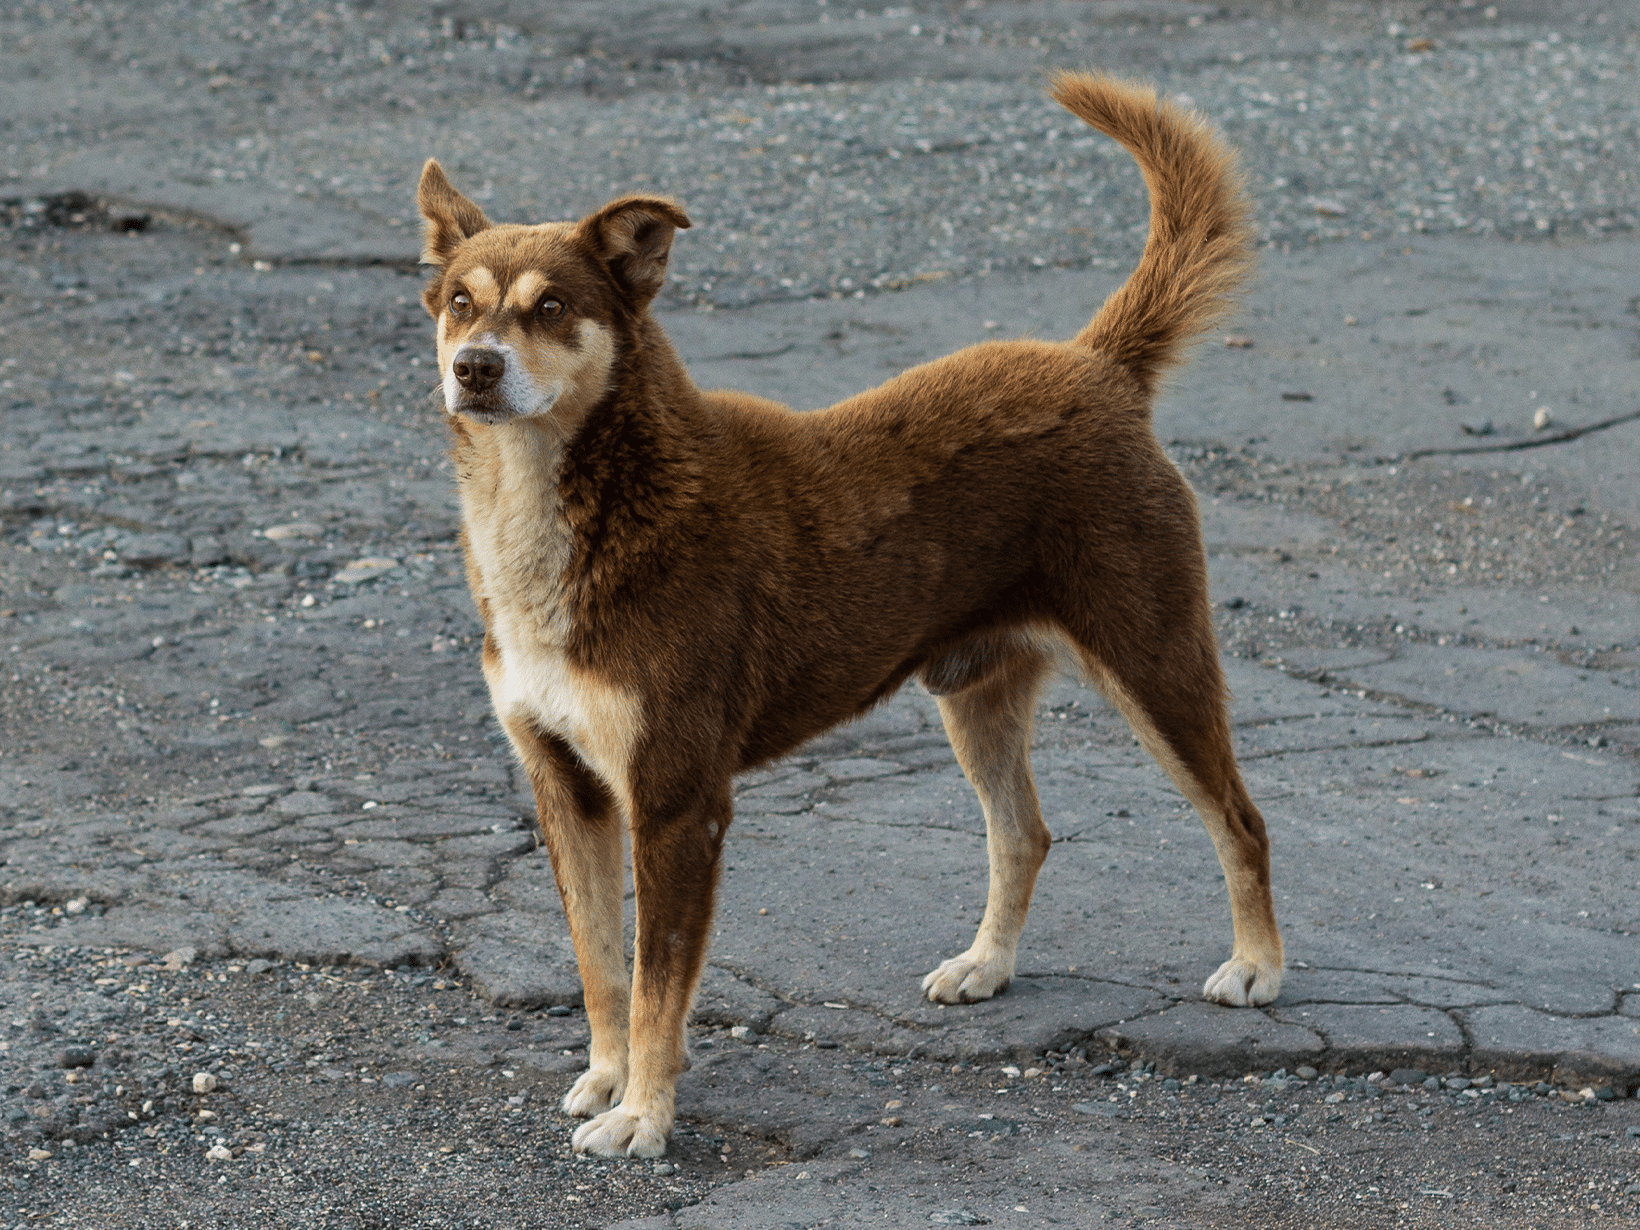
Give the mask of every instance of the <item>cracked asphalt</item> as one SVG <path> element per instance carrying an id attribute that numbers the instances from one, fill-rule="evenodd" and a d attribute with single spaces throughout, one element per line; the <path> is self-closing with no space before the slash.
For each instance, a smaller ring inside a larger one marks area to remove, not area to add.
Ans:
<path id="1" fill-rule="evenodd" d="M 818 4 L 596 6 L 257 4 L 10 6 L 0 13 L 0 731 L 0 1226 L 809 1226 L 822 1224 L 1612 1226 L 1633 1220 L 1640 1141 L 1640 481 L 1633 13 L 1597 2 L 1465 4 Z M 1119 152 L 1070 129 L 1040 95 L 1043 69 L 1090 63 L 1147 74 L 1202 106 L 1246 152 L 1265 248 L 1243 315 L 1199 352 L 1157 406 L 1157 431 L 1200 495 L 1240 756 L 1271 829 L 1288 980 L 1269 1010 L 1225 1011 L 1196 998 L 1230 941 L 1221 876 L 1198 821 L 1097 696 L 1061 682 L 1042 697 L 1033 763 L 1054 838 L 1010 992 L 987 1004 L 943 1009 L 916 997 L 921 974 L 966 945 L 984 905 L 983 822 L 925 695 L 915 689 L 738 785 L 737 816 L 671 1153 L 659 1166 L 575 1159 L 557 1100 L 585 1059 L 579 981 L 527 791 L 487 710 L 415 265 L 414 172 L 433 153 L 499 218 L 562 216 L 633 188 L 666 190 L 690 208 L 662 315 L 696 377 L 814 407 L 983 336 L 1067 336 L 1127 272 L 1143 238 L 1143 186 Z"/>

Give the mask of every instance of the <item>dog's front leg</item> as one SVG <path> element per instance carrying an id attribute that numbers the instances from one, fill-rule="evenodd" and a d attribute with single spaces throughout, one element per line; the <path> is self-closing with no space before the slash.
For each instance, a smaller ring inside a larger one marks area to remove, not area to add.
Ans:
<path id="1" fill-rule="evenodd" d="M 563 740 L 539 732 L 527 720 L 507 720 L 506 729 L 524 764 L 535 793 L 539 826 L 550 855 L 577 957 L 591 1034 L 588 1070 L 579 1077 L 563 1100 L 564 1112 L 585 1118 L 606 1110 L 624 1095 L 628 1075 L 628 985 L 622 939 L 623 841 L 619 814 L 607 789 Z"/>
<path id="2" fill-rule="evenodd" d="M 573 1138 L 575 1150 L 606 1156 L 657 1157 L 664 1153 L 674 1118 L 676 1077 L 687 1065 L 685 1025 L 704 962 L 722 843 L 732 813 L 727 782 L 706 794 L 682 804 L 669 800 L 654 808 L 637 801 L 632 826 L 632 853 L 637 912 L 637 926 L 630 1025 L 629 1079 L 621 1103 L 578 1129 Z"/>

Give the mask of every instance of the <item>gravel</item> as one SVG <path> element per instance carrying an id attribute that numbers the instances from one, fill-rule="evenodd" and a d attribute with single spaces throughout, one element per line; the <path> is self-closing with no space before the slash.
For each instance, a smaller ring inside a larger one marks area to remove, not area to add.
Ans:
<path id="1" fill-rule="evenodd" d="M 421 404 L 429 386 L 410 195 L 421 158 L 434 152 L 497 219 L 564 217 L 636 188 L 676 194 L 699 224 L 679 239 L 669 303 L 705 308 L 997 278 L 1047 266 L 1127 268 L 1144 236 L 1145 200 L 1131 161 L 1041 98 L 1042 69 L 1094 62 L 1148 75 L 1202 107 L 1244 150 L 1265 244 L 1295 248 L 1435 233 L 1573 242 L 1635 228 L 1635 15 L 1584 4 L 1162 4 L 908 5 L 888 10 L 765 0 L 721 6 L 485 4 L 481 15 L 258 3 L 12 7 L 0 14 L 0 291 L 4 292 L 3 623 L 10 660 L 0 718 L 29 775 L 3 804 L 9 894 L 0 915 L 0 1223 L 65 1225 L 590 1226 L 762 1196 L 758 1178 L 904 1193 L 945 1214 L 1024 1207 L 1069 1225 L 1109 1220 L 1308 1225 L 1603 1224 L 1633 1216 L 1640 1103 L 1606 1087 L 1497 1082 L 1486 1073 L 1255 1072 L 1238 1081 L 1130 1068 L 1131 1056 L 1043 1053 L 981 1067 L 901 1060 L 858 1045 L 703 1023 L 669 1160 L 651 1167 L 573 1157 L 557 1100 L 584 1061 L 585 1018 L 556 969 L 530 1004 L 502 1010 L 446 954 L 513 942 L 490 916 L 504 865 L 540 867 L 482 697 L 441 438 Z M 1292 566 L 1364 571 L 1416 596 L 1462 580 L 1501 588 L 1572 582 L 1620 596 L 1634 587 L 1634 531 L 1548 477 L 1423 460 L 1293 467 L 1237 440 L 1172 446 L 1203 494 L 1331 520 L 1334 538 Z M 1409 619 L 1330 624 L 1256 590 L 1221 614 L 1226 646 L 1264 661 L 1306 644 L 1398 646 L 1427 636 Z M 328 966 L 334 930 L 279 924 L 287 894 L 380 939 L 366 966 Z M 238 890 L 223 864 L 257 878 L 256 932 L 202 924 L 189 893 Z M 68 944 L 63 926 L 116 927 L 121 910 L 165 927 L 162 958 L 115 943 Z M 1452 404 L 1454 444 L 1460 415 L 1490 444 L 1531 430 L 1521 409 Z M 1564 660 L 1628 679 L 1633 648 L 1583 644 L 1573 633 Z M 1534 870 L 1593 880 L 1610 853 L 1591 843 Z M 552 886 L 539 875 L 506 884 L 508 918 Z"/>
<path id="2" fill-rule="evenodd" d="M 6 1077 L 0 1088 L 1 1204 L 26 1224 L 82 1225 L 93 1209 L 121 1207 L 123 1225 L 149 1224 L 196 1198 L 210 1201 L 212 1224 L 243 1226 L 597 1226 L 692 1205 L 753 1172 L 807 1173 L 832 1158 L 863 1168 L 888 1153 L 938 1205 L 937 1217 L 1006 1202 L 1062 1218 L 1101 1208 L 1123 1217 L 1160 1204 L 1209 1224 L 1255 1205 L 1269 1224 L 1358 1226 L 1450 1224 L 1449 1216 L 1500 1225 L 1552 1216 L 1561 1225 L 1597 1225 L 1631 1207 L 1633 1137 L 1640 1136 L 1640 1099 L 1448 1074 L 1418 1085 L 1419 1074 L 1256 1072 L 1220 1081 L 1101 1054 L 1047 1052 L 1020 1063 L 943 1065 L 830 1050 L 775 1036 L 738 1041 L 726 1030 L 699 1028 L 691 1102 L 719 1109 L 681 1120 L 667 1161 L 651 1165 L 574 1157 L 556 1103 L 585 1055 L 585 1016 L 498 1012 L 458 981 L 420 969 L 373 971 L 273 963 L 255 975 L 243 963 L 206 959 L 172 972 L 136 953 L 54 946 L 50 911 L 17 905 L 0 909 L 0 1022 Z M 810 1136 L 766 1132 L 729 1109 L 759 1095 L 787 1097 L 798 1087 L 824 1088 L 827 1102 L 899 1103 L 895 1120 Z M 64 1039 L 98 1038 L 96 1064 L 66 1072 L 56 1063 Z M 1496 1146 L 1503 1133 L 1535 1139 L 1529 1163 L 1500 1159 Z M 1136 1170 L 1120 1160 L 1135 1148 L 1156 1161 Z"/>
<path id="3" fill-rule="evenodd" d="M 1178 443 L 1170 451 L 1201 491 L 1327 519 L 1350 537 L 1348 554 L 1329 550 L 1343 541 L 1342 536 L 1319 547 L 1347 568 L 1393 581 L 1400 590 L 1414 596 L 1447 586 L 1486 581 L 1525 589 L 1569 582 L 1610 593 L 1631 592 L 1640 580 L 1640 533 L 1618 516 L 1589 512 L 1576 494 L 1517 459 L 1489 468 L 1459 469 L 1433 458 L 1395 465 L 1373 465 L 1370 458 L 1300 466 L 1264 457 L 1257 445 L 1209 448 Z"/>
<path id="4" fill-rule="evenodd" d="M 486 19 L 425 18 L 392 6 L 278 10 L 282 24 L 246 20 L 237 10 L 158 5 L 136 13 L 85 3 L 49 20 L 15 9 L 0 26 L 7 43 L 27 52 L 32 70 L 80 80 L 83 101 L 64 124 L 18 92 L 5 153 L 13 181 L 147 133 L 159 115 L 113 102 L 124 92 L 146 97 L 190 131 L 151 168 L 155 181 L 205 184 L 234 216 L 261 213 L 253 201 L 294 194 L 319 212 L 345 217 L 366 252 L 407 258 L 415 252 L 411 189 L 420 160 L 432 152 L 496 219 L 527 221 L 584 213 L 618 192 L 661 190 L 685 202 L 697 224 L 674 253 L 670 300 L 727 306 L 773 299 L 870 293 L 916 282 L 1051 265 L 1129 264 L 1145 236 L 1146 200 L 1129 156 L 1072 121 L 1030 84 L 1051 68 L 1093 63 L 1143 73 L 1204 110 L 1244 152 L 1264 243 L 1288 246 L 1347 238 L 1446 232 L 1533 238 L 1632 231 L 1640 212 L 1640 121 L 1630 98 L 1638 42 L 1632 15 L 1572 7 L 1557 29 L 1501 6 L 1326 5 L 1302 27 L 1269 26 L 1280 7 L 1122 6 L 1103 16 L 1080 4 L 1032 6 L 907 5 L 835 12 L 793 1 L 705 12 L 634 4 L 621 13 L 497 4 Z M 689 27 L 693 19 L 744 33 L 749 19 L 776 45 L 764 58 Z M 823 47 L 841 25 L 873 49 L 851 72 Z M 202 125 L 178 94 L 231 98 L 234 119 Z M 107 32 L 117 24 L 143 56 L 111 64 Z M 386 101 L 396 112 L 390 141 L 369 122 Z M 930 54 L 927 77 L 904 72 L 906 55 Z M 188 38 L 164 37 L 187 10 Z M 968 58 L 935 50 L 956 44 L 974 49 Z"/>

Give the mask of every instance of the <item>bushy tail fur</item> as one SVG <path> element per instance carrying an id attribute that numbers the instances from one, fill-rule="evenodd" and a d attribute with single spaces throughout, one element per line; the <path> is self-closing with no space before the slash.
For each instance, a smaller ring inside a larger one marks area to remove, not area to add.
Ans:
<path id="1" fill-rule="evenodd" d="M 1149 393 L 1165 369 L 1180 360 L 1183 344 L 1216 324 L 1233 308 L 1235 292 L 1253 267 L 1253 232 L 1243 176 L 1236 156 L 1199 115 L 1158 99 L 1155 88 L 1102 75 L 1062 72 L 1052 82 L 1052 97 L 1078 118 L 1122 144 L 1138 161 L 1151 196 L 1150 232 L 1140 263 L 1125 284 L 1108 298 L 1075 342 L 1110 356 L 1128 370 Z"/>

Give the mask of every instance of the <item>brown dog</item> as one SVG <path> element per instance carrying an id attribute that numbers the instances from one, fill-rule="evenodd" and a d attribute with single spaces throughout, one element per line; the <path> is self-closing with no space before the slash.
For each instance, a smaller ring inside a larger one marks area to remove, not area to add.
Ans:
<path id="1" fill-rule="evenodd" d="M 1225 1004 L 1269 1003 L 1279 991 L 1284 955 L 1272 908 L 1266 831 L 1233 759 L 1193 495 L 1150 432 L 1151 394 L 1184 342 L 1222 316 L 1251 261 L 1247 209 L 1234 159 L 1201 120 L 1158 101 L 1153 90 L 1096 76 L 1065 75 L 1054 84 L 1057 101 L 1136 156 L 1152 195 L 1151 234 L 1139 267 L 1072 342 L 992 341 L 925 365 L 822 412 L 798 413 L 748 394 L 698 391 L 648 308 L 663 282 L 675 228 L 690 226 L 680 206 L 659 197 L 623 197 L 579 222 L 495 226 L 428 161 L 419 188 L 445 405 L 454 434 L 470 585 L 486 627 L 483 664 L 497 714 L 531 780 L 580 966 L 591 1030 L 590 1065 L 563 1100 L 568 1113 L 594 1117 L 573 1136 L 578 1151 L 650 1157 L 663 1153 L 674 1116 L 676 1074 L 688 1064 L 684 1026 L 702 968 L 723 842 L 731 819 L 731 778 L 870 708 L 915 673 L 936 696 L 955 752 L 985 808 L 990 866 L 989 904 L 973 945 L 924 979 L 927 997 L 945 1003 L 986 999 L 1008 986 L 1035 878 L 1049 848 L 1027 758 L 1037 686 L 1055 662 L 1079 671 L 1111 699 L 1205 821 L 1228 881 L 1234 948 L 1203 993 Z M 638 918 L 630 997 L 622 941 L 623 828 L 630 831 Z"/>

